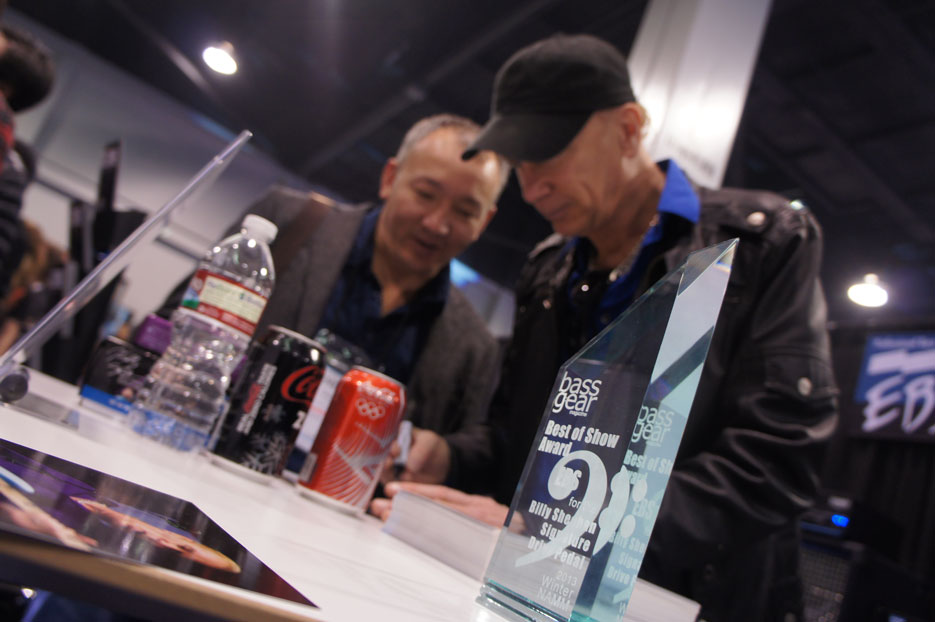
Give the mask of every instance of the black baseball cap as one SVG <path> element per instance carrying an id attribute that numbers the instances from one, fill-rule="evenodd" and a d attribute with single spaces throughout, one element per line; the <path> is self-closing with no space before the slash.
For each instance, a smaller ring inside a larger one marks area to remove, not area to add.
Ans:
<path id="1" fill-rule="evenodd" d="M 593 112 L 635 101 L 625 57 L 612 44 L 591 35 L 566 35 L 560 34 L 534 43 L 516 52 L 498 71 L 494 83 L 490 119 L 462 157 L 468 160 L 481 150 L 493 150 L 514 162 L 547 160 L 562 151 L 581 129 Z"/>

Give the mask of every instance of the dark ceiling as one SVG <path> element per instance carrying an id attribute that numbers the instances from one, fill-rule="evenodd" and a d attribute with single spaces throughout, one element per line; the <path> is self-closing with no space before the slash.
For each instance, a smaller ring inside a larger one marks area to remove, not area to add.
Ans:
<path id="1" fill-rule="evenodd" d="M 252 129 L 256 144 L 288 168 L 348 200 L 373 200 L 380 168 L 412 121 L 445 110 L 485 121 L 493 75 L 500 64 L 519 47 L 554 32 L 589 32 L 605 37 L 626 52 L 632 44 L 646 3 L 642 0 L 520 1 L 358 0 L 124 0 L 12 0 L 9 5 L 170 94 L 232 130 Z M 935 324 L 935 0 L 856 0 L 846 3 L 824 0 L 775 0 L 724 185 L 775 190 L 809 204 L 823 225 L 826 237 L 824 276 L 832 320 L 845 325 L 861 322 Z M 466 253 L 465 261 L 494 280 L 510 286 L 528 248 L 549 231 L 547 225 L 522 202 L 512 181 L 497 217 L 481 241 Z M 867 272 L 877 272 L 891 287 L 891 304 L 881 310 L 861 310 L 845 300 L 846 285 Z M 240 71 L 230 78 L 212 74 L 199 61 L 204 44 L 227 39 L 237 48 Z"/>

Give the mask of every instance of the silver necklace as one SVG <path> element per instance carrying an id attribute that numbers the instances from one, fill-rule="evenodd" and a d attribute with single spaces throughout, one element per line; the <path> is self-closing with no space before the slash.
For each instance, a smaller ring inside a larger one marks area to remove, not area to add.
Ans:
<path id="1" fill-rule="evenodd" d="M 649 225 L 633 248 L 625 259 L 612 270 L 608 275 L 608 282 L 613 283 L 629 272 L 642 249 L 645 238 L 658 222 L 658 214 L 650 221 Z"/>

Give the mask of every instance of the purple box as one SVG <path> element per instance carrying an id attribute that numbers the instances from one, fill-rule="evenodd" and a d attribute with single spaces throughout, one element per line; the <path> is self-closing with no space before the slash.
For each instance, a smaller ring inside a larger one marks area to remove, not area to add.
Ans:
<path id="1" fill-rule="evenodd" d="M 167 349 L 171 339 L 172 322 L 154 314 L 150 314 L 143 321 L 138 328 L 134 337 L 135 344 L 152 351 L 161 354 Z"/>

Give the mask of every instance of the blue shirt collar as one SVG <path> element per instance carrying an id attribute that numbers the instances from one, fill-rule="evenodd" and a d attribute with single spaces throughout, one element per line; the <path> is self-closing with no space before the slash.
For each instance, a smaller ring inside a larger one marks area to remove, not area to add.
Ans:
<path id="1" fill-rule="evenodd" d="M 667 214 L 672 214 L 693 223 L 699 222 L 701 202 L 692 185 L 684 173 L 674 160 L 663 160 L 657 164 L 666 175 L 666 179 L 657 208 L 660 217 L 657 222 L 644 238 L 642 245 L 644 247 L 662 239 Z M 583 238 L 573 238 L 573 244 L 580 255 L 586 261 L 589 256 L 590 242 Z"/>
<path id="2" fill-rule="evenodd" d="M 664 215 L 672 214 L 694 223 L 698 222 L 701 204 L 698 196 L 684 173 L 673 160 L 666 160 L 658 163 L 659 168 L 666 174 L 666 180 L 657 209 L 660 215 L 659 221 L 647 235 L 643 242 L 644 246 L 662 239 Z"/>

